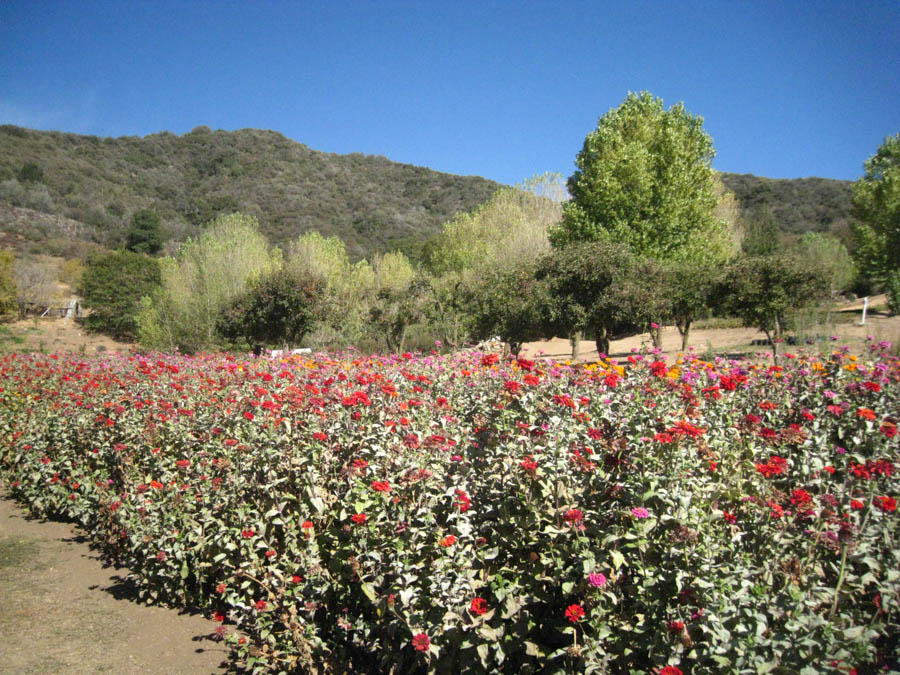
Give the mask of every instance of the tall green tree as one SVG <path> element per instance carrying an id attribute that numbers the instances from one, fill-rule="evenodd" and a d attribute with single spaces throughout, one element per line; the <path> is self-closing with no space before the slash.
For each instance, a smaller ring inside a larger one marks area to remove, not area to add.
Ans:
<path id="1" fill-rule="evenodd" d="M 856 277 L 856 266 L 845 246 L 833 235 L 829 233 L 807 232 L 800 236 L 793 245 L 791 249 L 794 254 L 813 263 L 821 268 L 829 284 L 830 293 L 836 293 L 849 288 Z"/>
<path id="2" fill-rule="evenodd" d="M 869 279 L 882 282 L 894 271 L 900 269 L 900 133 L 886 138 L 875 154 L 865 162 L 865 174 L 855 183 L 853 201 L 858 222 L 853 229 L 857 243 L 855 254 L 861 275 Z"/>
<path id="3" fill-rule="evenodd" d="M 222 342 L 217 327 L 220 316 L 247 287 L 249 282 L 278 268 L 281 263 L 280 252 L 270 250 L 255 218 L 240 213 L 217 217 L 199 238 L 187 240 L 180 248 L 175 258 L 165 258 L 160 261 L 162 272 L 162 285 L 152 296 L 143 298 L 138 318 L 141 343 L 148 347 L 170 350 L 177 348 L 189 352 L 219 347 Z"/>
<path id="4" fill-rule="evenodd" d="M 145 255 L 128 251 L 121 251 L 108 254 L 100 254 L 89 257 L 81 279 L 79 290 L 84 306 L 91 311 L 84 319 L 84 325 L 88 330 L 106 333 L 117 338 L 135 338 L 137 331 L 137 317 L 142 297 L 150 295 L 159 287 L 161 280 L 160 266 L 156 260 Z"/>
<path id="5" fill-rule="evenodd" d="M 571 200 L 563 206 L 563 222 L 550 233 L 554 246 L 605 239 L 624 243 L 636 254 L 663 260 L 691 259 L 699 256 L 725 258 L 730 247 L 727 229 L 714 215 L 717 203 L 715 174 L 711 166 L 714 153 L 712 138 L 704 131 L 702 118 L 691 114 L 679 103 L 666 110 L 661 99 L 644 92 L 629 94 L 623 103 L 600 118 L 597 128 L 589 133 L 576 159 L 577 171 L 569 178 L 568 185 Z"/>
<path id="6" fill-rule="evenodd" d="M 226 309 L 219 318 L 218 328 L 223 337 L 236 344 L 245 343 L 250 346 L 287 347 L 297 347 L 319 317 L 321 293 L 323 289 L 323 282 L 310 274 L 293 274 L 284 268 L 251 282 L 249 289 L 234 300 L 230 308 Z"/>
<path id="7" fill-rule="evenodd" d="M 134 214 L 131 225 L 126 236 L 126 249 L 134 252 L 155 255 L 161 250 L 163 243 L 163 236 L 160 224 L 160 218 L 154 211 L 147 209 L 141 209 Z"/>

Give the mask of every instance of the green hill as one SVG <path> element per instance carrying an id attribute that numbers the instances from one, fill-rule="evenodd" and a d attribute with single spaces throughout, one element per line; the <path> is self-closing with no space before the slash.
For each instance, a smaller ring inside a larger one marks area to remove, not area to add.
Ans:
<path id="1" fill-rule="evenodd" d="M 276 132 L 248 129 L 229 132 L 200 127 L 180 137 L 166 131 L 144 137 L 105 138 L 1 125 L 0 130 L 0 206 L 0 241 L 26 243 L 32 250 L 64 255 L 77 255 L 76 239 L 116 248 L 123 240 L 133 214 L 141 208 L 152 208 L 161 218 L 167 237 L 175 243 L 194 233 L 221 212 L 242 211 L 256 216 L 270 241 L 280 245 L 309 230 L 342 237 L 353 258 L 367 257 L 373 252 L 399 248 L 413 253 L 454 214 L 485 202 L 500 184 L 478 177 L 453 175 L 357 153 L 342 155 L 315 151 Z M 785 180 L 724 173 L 721 180 L 736 196 L 747 218 L 770 212 L 784 233 L 797 234 L 810 230 L 846 232 L 851 212 L 851 182 L 816 178 Z"/>
<path id="2" fill-rule="evenodd" d="M 121 242 L 133 213 L 144 207 L 157 211 L 170 238 L 183 239 L 220 213 L 238 210 L 257 216 L 264 234 L 274 243 L 284 243 L 311 229 L 341 237 L 354 258 L 424 240 L 460 210 L 468 210 L 487 200 L 500 184 L 482 178 L 457 176 L 357 153 L 341 155 L 315 151 L 276 132 L 247 129 L 231 132 L 199 127 L 181 137 L 165 132 L 142 137 L 103 138 L 50 131 L 36 131 L 8 125 L 0 126 L 0 201 L 80 221 L 88 238 L 111 247 Z"/>

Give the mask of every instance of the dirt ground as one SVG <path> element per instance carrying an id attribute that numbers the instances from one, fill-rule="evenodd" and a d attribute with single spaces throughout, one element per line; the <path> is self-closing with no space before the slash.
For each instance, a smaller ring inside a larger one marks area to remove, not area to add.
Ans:
<path id="1" fill-rule="evenodd" d="M 30 318 L 4 325 L 10 331 L 5 346 L 5 351 L 16 351 L 29 352 L 33 351 L 56 352 L 71 352 L 92 356 L 104 351 L 129 352 L 136 346 L 132 343 L 120 342 L 104 335 L 86 332 L 73 319 L 49 318 Z"/>
<path id="2" fill-rule="evenodd" d="M 0 673 L 45 675 L 50 673 L 179 674 L 223 673 L 227 670 L 228 648 L 212 639 L 217 624 L 202 616 L 138 604 L 126 579 L 128 570 L 106 566 L 73 525 L 32 519 L 0 490 Z"/>
<path id="3" fill-rule="evenodd" d="M 887 340 L 895 344 L 900 343 L 900 316 L 891 316 L 881 313 L 868 313 L 865 325 L 858 325 L 862 300 L 840 306 L 840 311 L 852 314 L 852 321 L 834 324 L 831 328 L 839 340 L 805 345 L 783 345 L 779 352 L 797 352 L 801 347 L 815 353 L 836 345 L 849 345 L 853 353 L 860 354 L 865 348 L 867 335 L 878 341 Z M 765 334 L 753 328 L 738 327 L 734 328 L 691 329 L 689 344 L 701 358 L 711 349 L 718 355 L 749 356 L 770 352 L 770 347 L 751 344 L 756 340 L 765 340 Z M 570 360 L 572 353 L 572 346 L 568 338 L 554 338 L 550 340 L 527 343 L 523 346 L 523 357 L 548 357 L 558 360 Z M 609 356 L 618 359 L 625 358 L 641 348 L 653 349 L 649 334 L 642 334 L 611 342 Z M 667 326 L 662 329 L 662 350 L 670 359 L 681 352 L 682 337 L 674 326 Z M 597 360 L 598 355 L 594 342 L 585 340 L 580 345 L 578 362 Z M 870 308 L 886 304 L 885 296 L 870 297 Z"/>

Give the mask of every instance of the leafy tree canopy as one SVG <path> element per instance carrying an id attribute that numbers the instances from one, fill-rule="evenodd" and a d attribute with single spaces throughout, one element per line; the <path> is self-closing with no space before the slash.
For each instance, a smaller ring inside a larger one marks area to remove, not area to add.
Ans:
<path id="1" fill-rule="evenodd" d="M 854 226 L 854 233 L 857 241 L 856 256 L 862 274 L 870 279 L 883 280 L 894 270 L 900 268 L 900 133 L 887 137 L 875 155 L 865 162 L 865 175 L 858 180 L 854 187 L 853 201 L 859 223 Z"/>
<path id="2" fill-rule="evenodd" d="M 141 298 L 154 292 L 159 286 L 161 280 L 160 267 L 156 260 L 145 255 L 129 251 L 123 251 L 107 254 L 95 254 L 90 257 L 83 272 L 79 291 L 85 305 L 91 312 L 83 321 L 89 330 L 107 333 L 118 338 L 133 338 L 137 332 L 136 316 Z"/>
<path id="3" fill-rule="evenodd" d="M 134 214 L 131 225 L 126 238 L 126 248 L 131 251 L 153 255 L 161 250 L 163 243 L 163 237 L 159 217 L 154 211 L 147 209 L 141 209 Z"/>
<path id="4" fill-rule="evenodd" d="M 703 118 L 691 115 L 680 102 L 666 111 L 661 100 L 646 92 L 629 94 L 623 103 L 600 118 L 597 129 L 589 133 L 576 159 L 577 170 L 567 182 L 572 201 L 565 204 L 562 224 L 551 233 L 554 245 L 607 239 L 624 243 L 636 253 L 663 260 L 691 257 L 709 241 L 712 233 L 719 240 L 722 227 L 713 214 L 716 206 L 715 177 L 711 164 L 714 153 L 712 139 L 703 129 Z"/>

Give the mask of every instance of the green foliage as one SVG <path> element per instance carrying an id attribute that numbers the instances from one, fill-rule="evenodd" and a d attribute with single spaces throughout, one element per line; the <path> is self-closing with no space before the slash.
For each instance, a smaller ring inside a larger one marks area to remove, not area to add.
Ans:
<path id="1" fill-rule="evenodd" d="M 461 213 L 444 225 L 442 232 L 429 247 L 427 265 L 430 271 L 437 275 L 453 272 L 459 273 L 470 272 L 477 276 L 498 266 L 509 266 L 525 260 L 534 260 L 549 250 L 548 229 L 560 220 L 561 209 L 558 203 L 519 189 L 503 188 L 492 195 L 491 199 L 474 210 Z"/>
<path id="2" fill-rule="evenodd" d="M 124 241 L 130 224 L 126 215 L 149 208 L 159 215 L 163 229 L 178 241 L 199 235 L 203 225 L 218 216 L 237 211 L 254 215 L 259 220 L 261 232 L 273 243 L 284 244 L 315 228 L 327 236 L 340 236 L 354 260 L 394 248 L 394 243 L 409 237 L 428 238 L 458 211 L 470 209 L 487 200 L 500 185 L 482 178 L 455 176 L 357 153 L 346 155 L 316 152 L 273 131 L 246 129 L 235 131 L 196 130 L 180 136 L 165 132 L 142 137 L 101 138 L 66 133 L 29 130 L 7 125 L 0 129 L 0 178 L 0 198 L 21 206 L 36 208 L 81 222 L 92 240 L 114 248 Z M 19 183 L 18 173 L 24 162 L 34 162 L 44 168 L 44 183 Z"/>
<path id="3" fill-rule="evenodd" d="M 885 284 L 885 290 L 887 298 L 888 308 L 893 315 L 900 315 L 900 268 L 890 273 L 887 278 Z"/>
<path id="4" fill-rule="evenodd" d="M 870 279 L 881 281 L 893 270 L 900 268 L 900 133 L 887 137 L 875 155 L 865 162 L 865 175 L 854 184 L 853 202 L 856 215 L 860 222 L 853 227 L 857 243 L 855 254 L 862 274 Z"/>
<path id="5" fill-rule="evenodd" d="M 404 352 L 407 334 L 411 325 L 421 320 L 424 316 L 423 312 L 427 299 L 427 286 L 402 253 L 394 252 L 376 256 L 373 260 L 371 268 L 371 285 L 368 290 L 368 312 L 369 328 L 376 339 L 382 341 L 390 352 Z"/>
<path id="6" fill-rule="evenodd" d="M 312 328 L 320 313 L 319 303 L 323 285 L 320 280 L 310 275 L 293 274 L 282 268 L 251 282 L 249 290 L 237 297 L 219 319 L 218 330 L 223 337 L 235 344 L 246 344 L 251 346 L 288 347 L 299 346 L 304 336 Z"/>
<path id="7" fill-rule="evenodd" d="M 799 258 L 807 260 L 820 267 L 829 284 L 829 289 L 832 294 L 837 293 L 850 288 L 856 277 L 856 268 L 852 258 L 844 245 L 833 235 L 814 232 L 806 232 L 795 243 L 792 248 L 792 252 Z"/>
<path id="8" fill-rule="evenodd" d="M 25 162 L 22 166 L 18 173 L 19 180 L 26 182 L 43 182 L 44 175 L 42 168 L 33 162 Z"/>
<path id="9" fill-rule="evenodd" d="M 765 204 L 753 210 L 745 219 L 745 228 L 741 247 L 744 255 L 751 257 L 769 256 L 775 254 L 780 248 L 780 230 L 771 206 Z"/>
<path id="10" fill-rule="evenodd" d="M 658 288 L 658 292 L 665 300 L 665 307 L 662 317 L 674 321 L 682 337 L 682 350 L 687 351 L 691 327 L 694 322 L 708 315 L 712 308 L 718 273 L 714 266 L 682 262 L 665 264 L 663 268 L 663 282 Z"/>
<path id="11" fill-rule="evenodd" d="M 828 281 L 821 267 L 809 261 L 802 260 L 790 255 L 780 255 L 767 257 L 745 258 L 734 261 L 724 272 L 715 292 L 716 301 L 721 312 L 742 318 L 746 325 L 755 326 L 766 333 L 773 342 L 773 351 L 777 356 L 777 345 L 793 313 L 818 302 L 827 297 L 829 292 Z"/>
<path id="12" fill-rule="evenodd" d="M 244 359 L 229 355 L 88 358 L 21 354 L 3 357 L 0 380 L 0 481 L 33 515 L 72 518 L 111 561 L 129 567 L 138 598 L 223 616 L 220 632 L 241 672 L 478 673 L 749 674 L 896 672 L 900 614 L 897 411 L 900 407 L 898 359 L 873 348 L 853 363 L 840 351 L 826 359 L 797 358 L 775 372 L 757 363 L 705 362 L 688 355 L 673 368 L 662 359 L 569 366 L 548 361 L 505 360 L 471 351 L 447 355 L 364 357 L 357 352 L 275 360 Z"/>
<path id="13" fill-rule="evenodd" d="M 472 337 L 477 340 L 487 340 L 498 337 L 508 345 L 512 354 L 517 355 L 523 343 L 545 337 L 549 329 L 547 318 L 551 300 L 547 293 L 547 286 L 538 282 L 535 277 L 536 271 L 534 262 L 527 262 L 521 265 L 496 271 L 485 276 L 473 287 L 466 306 L 469 319 L 472 323 Z"/>
<path id="14" fill-rule="evenodd" d="M 155 255 L 161 250 L 163 243 L 163 237 L 159 217 L 154 211 L 147 209 L 142 209 L 134 214 L 131 226 L 126 237 L 126 248 L 134 252 Z"/>
<path id="15" fill-rule="evenodd" d="M 538 280 L 545 282 L 551 302 L 547 312 L 547 320 L 555 335 L 571 335 L 578 331 L 594 335 L 599 354 L 609 354 L 609 341 L 613 336 L 622 332 L 648 328 L 650 323 L 658 320 L 664 315 L 667 299 L 664 294 L 662 271 L 652 259 L 636 257 L 626 245 L 602 240 L 583 244 L 575 244 L 555 250 L 541 261 L 536 274 Z"/>
<path id="16" fill-rule="evenodd" d="M 715 176 L 711 163 L 714 153 L 712 140 L 703 129 L 702 118 L 690 115 L 680 103 L 665 111 L 662 100 L 644 92 L 630 94 L 618 108 L 610 111 L 599 120 L 598 127 L 588 135 L 576 159 L 577 170 L 567 182 L 572 200 L 565 204 L 563 223 L 550 235 L 555 245 L 608 239 L 626 244 L 637 254 L 662 259 L 690 259 L 708 246 L 710 239 L 720 239 L 722 226 L 715 218 Z"/>
<path id="17" fill-rule="evenodd" d="M 8 319 L 14 317 L 16 312 L 17 306 L 16 300 L 17 292 L 14 268 L 15 257 L 12 251 L 2 249 L 0 252 L 0 319 Z"/>
<path id="18" fill-rule="evenodd" d="M 106 333 L 117 338 L 133 338 L 137 332 L 136 318 L 141 298 L 152 294 L 159 288 L 161 280 L 160 268 L 157 261 L 142 254 L 126 251 L 107 254 L 96 254 L 89 257 L 81 279 L 79 293 L 90 313 L 83 321 L 86 328 L 93 331 Z"/>
<path id="19" fill-rule="evenodd" d="M 720 173 L 720 177 L 726 188 L 733 193 L 740 204 L 745 217 L 749 220 L 771 219 L 777 226 L 779 234 L 801 234 L 808 231 L 835 232 L 841 231 L 850 224 L 852 212 L 852 182 L 822 178 L 773 179 L 746 174 Z"/>
<path id="20" fill-rule="evenodd" d="M 192 352 L 218 347 L 221 341 L 216 329 L 220 316 L 246 289 L 249 282 L 276 269 L 281 263 L 278 252 L 270 253 L 265 239 L 259 231 L 256 219 L 240 213 L 220 217 L 208 226 L 200 238 L 187 240 L 174 257 L 161 260 L 162 286 L 151 296 L 143 300 L 138 317 L 140 343 L 147 347 Z"/>

